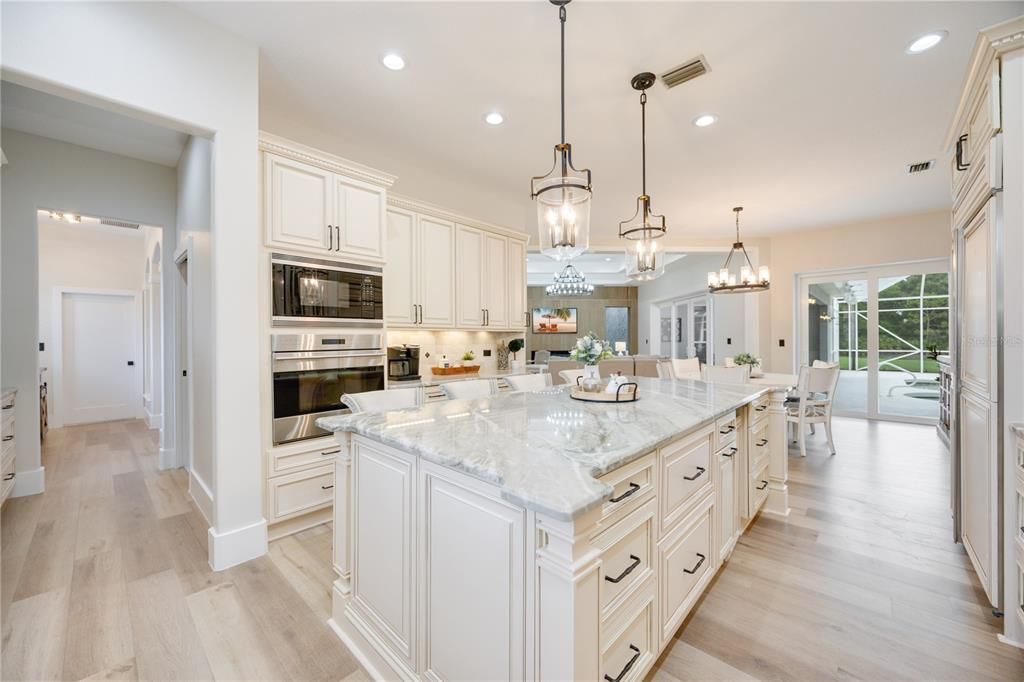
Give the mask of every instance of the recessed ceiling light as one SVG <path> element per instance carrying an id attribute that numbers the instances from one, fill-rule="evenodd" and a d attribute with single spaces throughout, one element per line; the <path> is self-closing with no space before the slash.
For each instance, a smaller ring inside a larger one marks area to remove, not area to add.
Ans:
<path id="1" fill-rule="evenodd" d="M 933 31 L 922 35 L 914 39 L 911 44 L 907 47 L 906 52 L 909 54 L 917 54 L 929 50 L 937 45 L 948 35 L 948 31 Z"/>
<path id="2" fill-rule="evenodd" d="M 388 53 L 383 56 L 381 60 L 382 64 L 388 69 L 397 71 L 405 68 L 405 60 L 397 53 Z"/>
<path id="3" fill-rule="evenodd" d="M 490 125 L 494 126 L 501 125 L 504 121 L 504 117 L 501 113 L 496 111 L 493 111 L 486 114 L 484 118 L 485 122 Z"/>
<path id="4" fill-rule="evenodd" d="M 709 114 L 703 114 L 694 119 L 693 123 L 698 127 L 707 127 L 713 124 L 717 121 L 717 117 L 713 115 Z"/>

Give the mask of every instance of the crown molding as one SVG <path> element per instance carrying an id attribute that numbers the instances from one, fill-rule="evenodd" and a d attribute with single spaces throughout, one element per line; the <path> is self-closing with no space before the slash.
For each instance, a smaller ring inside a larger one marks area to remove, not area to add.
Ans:
<path id="1" fill-rule="evenodd" d="M 385 188 L 391 187 L 397 179 L 397 176 L 358 163 L 272 134 L 261 131 L 259 135 L 259 150 L 318 167 Z"/>
<path id="2" fill-rule="evenodd" d="M 528 242 L 531 235 L 502 226 L 482 221 L 459 214 L 439 206 L 389 192 L 387 198 L 387 205 L 391 207 L 426 215 L 462 225 L 500 234 L 518 240 Z"/>

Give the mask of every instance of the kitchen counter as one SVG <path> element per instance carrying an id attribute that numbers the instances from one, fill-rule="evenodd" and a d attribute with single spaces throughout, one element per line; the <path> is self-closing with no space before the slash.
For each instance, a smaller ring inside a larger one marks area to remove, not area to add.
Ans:
<path id="1" fill-rule="evenodd" d="M 428 368 L 418 380 L 400 381 L 393 380 L 389 381 L 388 388 L 395 388 L 429 386 L 433 386 L 454 381 L 462 381 L 474 379 L 495 379 L 518 374 L 523 374 L 526 372 L 500 371 L 486 371 L 482 370 L 478 373 L 470 374 L 444 375 L 434 376 Z"/>
<path id="2" fill-rule="evenodd" d="M 320 418 L 316 425 L 331 432 L 345 431 L 359 434 L 499 486 L 504 499 L 558 519 L 569 520 L 601 504 L 612 495 L 612 487 L 596 479 L 628 463 L 681 434 L 749 402 L 769 390 L 765 386 L 712 384 L 696 381 L 677 381 L 637 378 L 641 398 L 637 402 L 613 405 L 572 400 L 565 385 L 540 392 L 512 393 L 483 399 L 444 401 L 406 410 Z"/>

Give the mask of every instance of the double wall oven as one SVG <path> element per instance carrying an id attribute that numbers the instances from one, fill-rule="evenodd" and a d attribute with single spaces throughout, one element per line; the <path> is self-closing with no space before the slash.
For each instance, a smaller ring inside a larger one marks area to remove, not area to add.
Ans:
<path id="1" fill-rule="evenodd" d="M 380 333 L 337 334 L 311 333 L 307 334 L 274 334 L 272 341 L 273 403 L 273 445 L 329 435 L 314 424 L 317 418 L 348 413 L 349 409 L 341 403 L 341 395 L 384 389 L 386 356 Z"/>

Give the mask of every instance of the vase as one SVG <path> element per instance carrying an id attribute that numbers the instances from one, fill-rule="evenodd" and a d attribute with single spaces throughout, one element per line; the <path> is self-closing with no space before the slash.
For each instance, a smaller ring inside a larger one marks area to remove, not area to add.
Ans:
<path id="1" fill-rule="evenodd" d="M 598 365 L 585 365 L 583 369 L 583 376 L 581 382 L 582 388 L 587 391 L 597 391 L 600 385 L 600 378 Z"/>
<path id="2" fill-rule="evenodd" d="M 496 351 L 497 353 L 497 358 L 496 362 L 498 371 L 505 371 L 509 369 L 509 351 L 507 347 L 498 346 Z"/>

